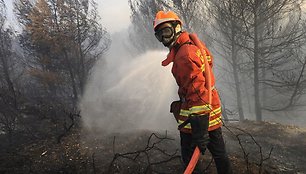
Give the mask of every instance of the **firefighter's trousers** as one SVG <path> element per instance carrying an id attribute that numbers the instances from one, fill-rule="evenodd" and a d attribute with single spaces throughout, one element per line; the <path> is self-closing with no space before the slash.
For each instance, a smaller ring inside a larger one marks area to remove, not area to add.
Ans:
<path id="1" fill-rule="evenodd" d="M 223 138 L 222 133 L 221 127 L 212 131 L 209 131 L 210 142 L 208 143 L 207 148 L 213 156 L 218 173 L 219 174 L 232 174 L 232 171 L 229 159 L 227 155 Z M 192 143 L 192 135 L 187 133 L 180 132 L 181 142 L 181 152 L 183 161 L 187 167 L 193 153 L 195 147 Z M 192 173 L 196 174 L 200 173 L 204 173 L 205 168 L 205 164 L 201 164 L 201 162 L 199 161 L 194 172 Z M 204 157 L 205 158 L 206 154 Z"/>

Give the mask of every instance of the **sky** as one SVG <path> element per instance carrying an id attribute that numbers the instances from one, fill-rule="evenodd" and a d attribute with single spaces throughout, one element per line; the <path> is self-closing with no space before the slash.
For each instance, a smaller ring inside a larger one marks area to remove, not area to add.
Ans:
<path id="1" fill-rule="evenodd" d="M 113 33 L 119 32 L 129 27 L 130 21 L 130 12 L 128 2 L 128 0 L 96 0 L 99 6 L 98 8 L 101 19 L 101 24 L 106 28 L 108 32 Z M 13 8 L 12 4 L 13 0 L 4 0 L 5 3 L 7 7 L 8 13 L 8 20 L 12 25 L 17 24 L 15 17 L 12 14 L 12 8 Z"/>

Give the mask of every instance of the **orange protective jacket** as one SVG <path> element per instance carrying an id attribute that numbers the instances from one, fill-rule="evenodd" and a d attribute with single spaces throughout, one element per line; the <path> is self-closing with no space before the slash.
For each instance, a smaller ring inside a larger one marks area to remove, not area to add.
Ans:
<path id="1" fill-rule="evenodd" d="M 176 42 L 175 46 L 171 48 L 166 60 L 162 62 L 163 67 L 167 65 L 171 62 L 173 62 L 172 73 L 179 87 L 178 94 L 182 103 L 181 106 L 180 113 L 177 119 L 179 124 L 182 124 L 186 119 L 187 121 L 189 115 L 194 114 L 204 115 L 205 114 L 209 114 L 209 126 L 208 131 L 210 131 L 218 128 L 222 125 L 221 116 L 221 106 L 219 96 L 217 91 L 214 86 L 215 82 L 213 73 L 211 73 L 212 95 L 212 100 L 210 105 L 208 100 L 208 91 L 205 87 L 205 68 L 203 60 L 203 56 L 200 50 L 193 42 L 190 38 L 188 32 L 183 32 L 179 37 Z M 206 55 L 205 55 L 212 69 L 213 63 L 213 58 L 211 54 L 202 42 Z M 192 125 L 188 124 L 180 130 L 183 132 L 191 133 L 191 126 Z"/>

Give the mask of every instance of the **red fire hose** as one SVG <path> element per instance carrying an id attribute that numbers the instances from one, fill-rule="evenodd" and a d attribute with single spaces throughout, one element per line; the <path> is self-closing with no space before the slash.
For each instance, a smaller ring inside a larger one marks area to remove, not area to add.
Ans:
<path id="1" fill-rule="evenodd" d="M 196 165 L 199 159 L 200 155 L 200 151 L 198 147 L 196 147 L 194 151 L 191 159 L 189 163 L 184 172 L 184 174 L 192 174 L 192 172 L 193 172 Z"/>
<path id="2" fill-rule="evenodd" d="M 204 46 L 198 38 L 196 34 L 192 33 L 194 34 L 190 34 L 190 38 L 194 43 L 200 50 L 204 60 L 203 61 L 205 68 L 204 74 L 205 78 L 205 86 L 208 91 L 208 103 L 206 104 L 211 104 L 212 100 L 212 91 L 211 72 L 211 68 L 209 64 L 206 56 L 207 54 L 205 50 Z"/>
<path id="3" fill-rule="evenodd" d="M 203 55 L 205 67 L 205 73 L 204 73 L 206 81 L 205 86 L 208 91 L 208 104 L 211 104 L 212 98 L 212 93 L 211 86 L 212 88 L 211 81 L 211 69 L 208 63 L 206 56 L 206 52 L 204 51 L 204 47 L 196 35 L 197 34 L 190 34 L 190 37 L 191 39 L 194 43 L 200 50 L 202 55 Z M 198 147 L 196 147 L 194 151 L 191 159 L 187 167 L 184 172 L 184 174 L 192 174 L 197 163 L 199 159 L 200 155 L 200 151 Z"/>

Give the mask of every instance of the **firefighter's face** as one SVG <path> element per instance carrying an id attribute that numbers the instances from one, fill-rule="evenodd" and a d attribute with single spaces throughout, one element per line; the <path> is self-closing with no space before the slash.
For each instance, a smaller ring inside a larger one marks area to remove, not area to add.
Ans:
<path id="1" fill-rule="evenodd" d="M 173 41 L 174 39 L 174 34 L 175 36 L 173 25 L 172 27 L 171 23 L 164 23 L 160 25 L 155 32 L 155 35 L 157 39 L 161 42 L 162 42 L 165 47 L 169 47 Z"/>

